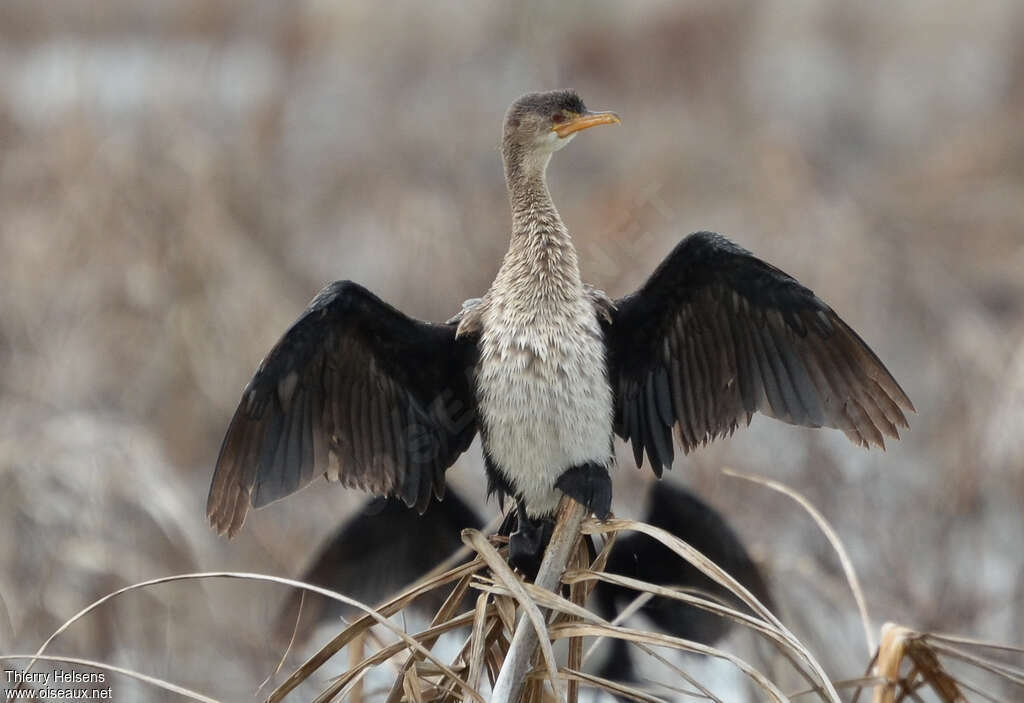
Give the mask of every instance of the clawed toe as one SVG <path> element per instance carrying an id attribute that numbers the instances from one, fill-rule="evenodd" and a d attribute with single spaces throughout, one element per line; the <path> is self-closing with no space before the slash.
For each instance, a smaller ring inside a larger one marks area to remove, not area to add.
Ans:
<path id="1" fill-rule="evenodd" d="M 545 550 L 550 539 L 553 529 L 553 522 L 548 519 L 533 521 L 526 517 L 524 513 L 519 514 L 519 528 L 509 536 L 509 563 L 531 579 L 535 578 Z"/>

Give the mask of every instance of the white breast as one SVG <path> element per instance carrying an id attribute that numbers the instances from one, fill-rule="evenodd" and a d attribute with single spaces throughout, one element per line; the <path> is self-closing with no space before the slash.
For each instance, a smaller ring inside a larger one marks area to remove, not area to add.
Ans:
<path id="1" fill-rule="evenodd" d="M 510 301 L 497 298 L 490 300 L 482 319 L 477 386 L 479 408 L 485 429 L 486 450 L 513 487 L 523 498 L 531 517 L 549 514 L 556 508 L 560 493 L 553 487 L 556 480 L 568 468 L 592 461 L 607 466 L 611 463 L 612 395 L 606 372 L 605 347 L 593 304 L 583 297 L 571 302 L 534 301 L 525 305 L 519 300 Z"/>

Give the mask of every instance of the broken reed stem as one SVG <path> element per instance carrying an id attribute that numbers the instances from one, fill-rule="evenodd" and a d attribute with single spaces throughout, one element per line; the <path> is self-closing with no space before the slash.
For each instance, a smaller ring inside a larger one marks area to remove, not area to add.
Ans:
<path id="1" fill-rule="evenodd" d="M 550 543 L 545 553 L 534 584 L 553 592 L 558 588 L 587 513 L 584 507 L 568 497 L 563 497 L 559 508 L 557 520 Z M 491 703 L 517 703 L 520 698 L 527 673 L 531 667 L 531 660 L 539 641 L 537 632 L 524 613 L 519 619 L 512 641 L 492 691 Z"/>
<path id="2" fill-rule="evenodd" d="M 582 669 L 583 651 L 583 638 L 572 638 L 569 645 L 568 664 L 569 669 L 576 671 Z M 592 585 L 585 582 L 579 582 L 569 587 L 571 601 L 577 606 L 585 607 L 588 586 Z M 584 569 L 590 566 L 586 548 L 581 541 L 577 541 L 572 564 L 573 568 Z M 580 682 L 569 677 L 567 691 L 567 703 L 578 703 Z"/>

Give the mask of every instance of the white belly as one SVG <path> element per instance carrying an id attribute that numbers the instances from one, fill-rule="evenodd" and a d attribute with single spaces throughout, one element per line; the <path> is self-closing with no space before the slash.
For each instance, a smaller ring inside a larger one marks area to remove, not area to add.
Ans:
<path id="1" fill-rule="evenodd" d="M 589 301 L 580 300 L 567 310 L 538 310 L 528 315 L 495 304 L 485 315 L 480 344 L 481 355 L 477 373 L 478 403 L 486 434 L 486 450 L 511 485 L 524 500 L 529 514 L 534 517 L 547 514 L 556 509 L 560 494 L 553 484 L 566 469 L 592 461 L 607 466 L 611 463 L 612 395 L 606 372 L 605 348 L 598 322 Z"/>

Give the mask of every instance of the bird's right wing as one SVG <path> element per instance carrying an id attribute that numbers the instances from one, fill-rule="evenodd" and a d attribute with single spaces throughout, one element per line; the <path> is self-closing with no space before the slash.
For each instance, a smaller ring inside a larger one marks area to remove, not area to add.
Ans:
<path id="1" fill-rule="evenodd" d="M 790 276 L 719 235 L 703 231 L 683 238 L 639 291 L 616 302 L 611 323 L 606 326 L 612 384 L 616 397 L 616 433 L 632 443 L 638 466 L 645 450 L 656 474 L 673 461 L 672 428 L 686 451 L 726 434 L 758 412 L 798 426 L 841 428 L 856 444 L 884 446 L 884 436 L 898 438 L 898 428 L 908 426 L 903 410 L 914 410 L 911 401 L 872 350 L 826 303 Z"/>
<path id="2" fill-rule="evenodd" d="M 207 514 L 214 529 L 231 536 L 241 527 L 250 505 L 257 508 L 297 491 L 323 472 L 327 478 L 380 495 L 397 495 L 408 505 L 425 510 L 432 494 L 444 496 L 444 471 L 468 448 L 476 431 L 476 408 L 471 386 L 476 350 L 472 336 L 455 337 L 455 325 L 439 325 L 413 320 L 357 284 L 344 280 L 325 287 L 264 359 L 245 391 L 224 438 L 208 497 Z"/>

